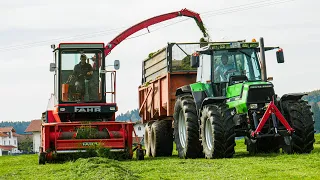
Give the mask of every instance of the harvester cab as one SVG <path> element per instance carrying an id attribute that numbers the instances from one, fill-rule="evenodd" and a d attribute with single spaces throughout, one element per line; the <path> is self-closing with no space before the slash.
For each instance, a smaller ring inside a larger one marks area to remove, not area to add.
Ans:
<path id="1" fill-rule="evenodd" d="M 39 159 L 40 164 L 53 160 L 58 156 L 72 153 L 85 152 L 93 148 L 102 148 L 107 149 L 111 152 L 115 151 L 123 153 L 128 158 L 132 158 L 132 138 L 133 124 L 129 122 L 115 122 L 115 114 L 118 110 L 116 102 L 116 70 L 119 69 L 119 62 L 117 59 L 114 64 L 114 70 L 105 70 L 105 47 L 104 43 L 60 43 L 57 48 L 53 44 L 54 62 L 50 64 L 50 71 L 54 73 L 54 92 L 49 102 L 47 110 L 44 114 L 43 119 L 41 135 L 41 143 Z"/>
<path id="2" fill-rule="evenodd" d="M 210 43 L 192 54 L 190 65 L 197 68 L 197 82 L 189 85 L 178 88 L 176 92 L 176 98 L 175 122 L 179 130 L 178 136 L 185 137 L 189 137 L 188 141 L 181 142 L 183 138 L 175 137 L 178 148 L 183 142 L 186 148 L 182 148 L 178 149 L 179 153 L 184 154 L 196 154 L 195 149 L 202 149 L 206 158 L 223 158 L 232 157 L 234 153 L 235 137 L 244 137 L 247 149 L 251 155 L 260 152 L 278 152 L 281 148 L 286 153 L 309 153 L 313 150 L 314 136 L 314 123 L 310 107 L 307 102 L 302 99 L 305 94 L 284 94 L 280 99 L 275 92 L 273 84 L 267 76 L 265 57 L 265 51 L 277 49 L 276 56 L 278 63 L 284 63 L 283 49 L 276 47 L 264 47 L 263 37 L 258 43 L 254 38 L 251 42 L 242 41 L 222 42 Z M 191 121 L 199 125 L 199 135 L 195 136 L 191 127 L 185 127 L 186 123 L 181 123 L 181 117 L 185 117 L 185 121 L 192 125 Z M 185 108 L 198 113 L 196 118 L 190 118 L 187 111 L 177 111 Z M 199 148 L 189 148 L 196 145 L 187 143 L 196 142 L 196 139 L 200 139 Z M 180 128 L 185 130 L 180 132 Z"/>

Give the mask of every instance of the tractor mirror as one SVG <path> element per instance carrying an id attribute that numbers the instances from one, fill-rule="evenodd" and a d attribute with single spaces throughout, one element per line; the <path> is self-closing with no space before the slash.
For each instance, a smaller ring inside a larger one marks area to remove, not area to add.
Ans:
<path id="1" fill-rule="evenodd" d="M 284 63 L 284 58 L 283 51 L 284 50 L 280 49 L 276 52 L 277 60 L 277 62 L 280 63 Z"/>
<path id="2" fill-rule="evenodd" d="M 55 71 L 56 67 L 55 63 L 50 63 L 50 72 L 54 72 Z"/>
<path id="3" fill-rule="evenodd" d="M 117 71 L 120 67 L 120 61 L 119 60 L 115 60 L 114 63 L 114 67 Z"/>
<path id="4" fill-rule="evenodd" d="M 196 68 L 199 67 L 199 55 L 198 54 L 194 54 L 192 55 L 191 56 L 191 60 L 190 64 L 192 68 Z"/>

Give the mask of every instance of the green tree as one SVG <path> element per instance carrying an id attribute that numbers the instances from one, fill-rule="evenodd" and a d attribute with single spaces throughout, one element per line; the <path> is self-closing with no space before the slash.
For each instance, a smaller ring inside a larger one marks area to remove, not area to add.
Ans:
<path id="1" fill-rule="evenodd" d="M 30 136 L 26 136 L 26 137 L 22 139 L 19 141 L 18 142 L 18 148 L 20 151 L 24 151 L 29 153 L 30 152 L 32 147 L 33 147 L 33 141 L 31 137 Z"/>

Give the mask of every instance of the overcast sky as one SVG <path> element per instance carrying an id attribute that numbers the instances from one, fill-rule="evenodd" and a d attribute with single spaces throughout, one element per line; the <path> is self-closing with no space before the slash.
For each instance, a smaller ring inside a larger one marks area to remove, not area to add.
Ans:
<path id="1" fill-rule="evenodd" d="M 0 1 L 0 47 L 1 61 L 0 71 L 1 83 L 0 94 L 1 106 L 0 121 L 27 121 L 40 118 L 42 112 L 46 110 L 49 97 L 53 90 L 53 75 L 49 70 L 49 65 L 52 60 L 52 51 L 49 46 L 53 43 L 66 42 L 108 42 L 127 27 L 154 16 L 187 8 L 199 13 L 210 11 L 212 14 L 203 14 L 202 18 L 213 40 L 236 40 L 245 39 L 249 41 L 254 38 L 264 37 L 266 46 L 279 46 L 284 49 L 285 63 L 277 65 L 275 51 L 267 52 L 267 70 L 268 76 L 274 76 L 275 91 L 280 95 L 289 92 L 311 91 L 320 88 L 320 82 L 318 81 L 320 64 L 318 55 L 320 39 L 319 1 L 303 0 L 298 0 L 267 6 L 262 4 L 258 4 L 256 0 L 231 0 L 227 1 L 215 0 L 169 0 L 154 1 L 140 0 L 135 1 L 123 0 L 112 1 L 100 0 L 93 0 L 80 2 L 75 0 L 56 0 L 52 1 L 28 0 Z M 192 42 L 197 41 L 203 36 L 195 21 L 191 19 L 153 32 L 152 31 L 169 23 L 173 23 L 188 18 L 180 17 L 148 28 L 152 33 L 124 41 L 114 49 L 107 59 L 107 63 L 112 64 L 114 59 L 119 59 L 121 64 L 120 69 L 117 73 L 117 100 L 119 108 L 119 113 L 138 108 L 138 87 L 141 81 L 141 62 L 148 54 L 165 46 L 167 42 Z M 131 37 L 147 32 L 147 30 L 142 30 Z M 250 8 L 249 4 L 259 6 L 259 8 Z M 237 9 L 225 9 L 238 5 Z M 240 7 L 247 10 L 239 11 Z M 275 0 L 269 2 L 280 2 Z"/>

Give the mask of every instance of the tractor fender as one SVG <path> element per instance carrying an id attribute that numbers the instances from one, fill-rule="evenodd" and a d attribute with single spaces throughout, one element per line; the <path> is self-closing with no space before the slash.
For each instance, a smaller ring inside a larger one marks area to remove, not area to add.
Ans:
<path id="1" fill-rule="evenodd" d="M 178 96 L 185 93 L 189 93 L 192 94 L 192 91 L 190 86 L 188 85 L 187 85 L 177 88 L 175 95 L 176 96 Z"/>
<path id="2" fill-rule="evenodd" d="M 287 94 L 284 94 L 280 99 L 281 102 L 287 100 L 296 100 L 300 99 L 304 96 L 308 94 L 305 93 L 291 93 Z"/>
<path id="3" fill-rule="evenodd" d="M 222 103 L 228 98 L 224 97 L 208 97 L 204 99 L 201 105 L 201 110 L 205 105 L 212 104 L 217 104 Z"/>

